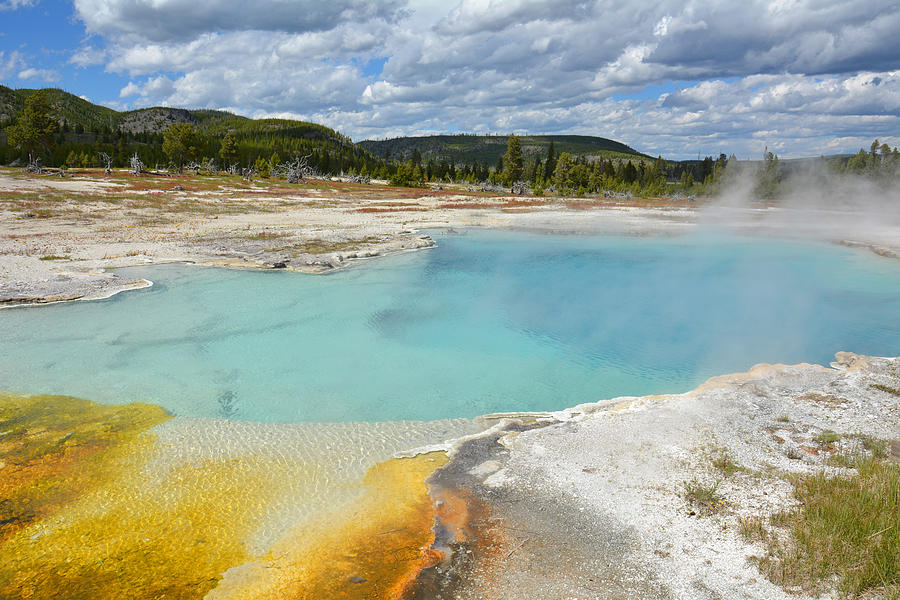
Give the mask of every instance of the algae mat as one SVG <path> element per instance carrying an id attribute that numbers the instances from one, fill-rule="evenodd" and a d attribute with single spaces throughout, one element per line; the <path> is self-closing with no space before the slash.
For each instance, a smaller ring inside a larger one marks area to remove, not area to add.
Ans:
<path id="1" fill-rule="evenodd" d="M 71 397 L 2 395 L 0 407 L 0 598 L 401 598 L 421 569 L 434 563 L 433 536 L 434 507 L 424 480 L 448 459 L 443 452 L 426 452 L 410 458 L 391 458 L 399 450 L 435 442 L 449 433 L 470 434 L 475 425 L 464 421 L 426 423 L 279 425 L 173 418 L 153 405 L 106 406 Z"/>

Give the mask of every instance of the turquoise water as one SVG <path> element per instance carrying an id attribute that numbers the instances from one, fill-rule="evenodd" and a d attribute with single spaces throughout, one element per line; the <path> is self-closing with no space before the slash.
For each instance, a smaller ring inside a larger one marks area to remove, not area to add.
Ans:
<path id="1" fill-rule="evenodd" d="M 437 249 L 373 260 L 328 276 L 229 270 L 175 265 L 128 269 L 125 273 L 154 280 L 153 288 L 121 294 L 107 300 L 0 311 L 0 388 L 20 393 L 63 393 L 111 403 L 145 401 L 161 404 L 177 414 L 263 421 L 369 421 L 466 417 L 498 411 L 551 410 L 617 396 L 686 391 L 712 375 L 745 370 L 757 362 L 829 362 L 839 349 L 877 355 L 900 355 L 900 261 L 876 257 L 867 251 L 821 244 L 712 236 L 661 238 L 555 236 L 470 230 L 463 235 L 436 235 Z"/>

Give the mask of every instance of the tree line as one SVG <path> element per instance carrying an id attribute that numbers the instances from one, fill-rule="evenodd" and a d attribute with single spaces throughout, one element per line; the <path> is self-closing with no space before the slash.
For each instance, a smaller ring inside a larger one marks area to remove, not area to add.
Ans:
<path id="1" fill-rule="evenodd" d="M 228 170 L 236 165 L 238 169 L 266 172 L 271 168 L 273 158 L 286 161 L 297 156 L 303 156 L 312 169 L 323 174 L 337 174 L 343 172 L 375 172 L 387 162 L 376 158 L 344 137 L 320 126 L 273 120 L 262 122 L 236 119 L 219 123 L 217 129 L 202 129 L 190 123 L 174 123 L 162 132 L 132 132 L 105 124 L 87 128 L 81 124 L 72 125 L 54 118 L 47 96 L 42 89 L 27 96 L 23 110 L 15 122 L 5 128 L 0 136 L 0 164 L 27 164 L 29 157 L 40 159 L 43 165 L 55 167 L 84 168 L 104 166 L 99 156 L 105 154 L 111 158 L 111 167 L 129 167 L 135 155 L 144 165 L 154 169 L 180 169 L 188 162 L 213 163 L 221 170 Z"/>
<path id="2" fill-rule="evenodd" d="M 518 193 L 573 195 L 626 194 L 651 197 L 674 195 L 710 195 L 738 175 L 752 169 L 757 197 L 778 198 L 793 169 L 767 149 L 762 161 L 752 163 L 722 154 L 696 161 L 665 161 L 661 156 L 655 159 L 574 155 L 567 152 L 557 153 L 552 140 L 543 156 L 524 157 L 519 136 L 508 135 L 506 152 L 492 165 L 476 161 L 459 165 L 452 160 L 425 160 L 416 148 L 407 162 L 375 157 L 346 138 L 322 126 L 286 121 L 220 121 L 214 129 L 202 130 L 190 123 L 173 123 L 163 132 L 131 132 L 104 124 L 89 130 L 79 123 L 71 126 L 54 118 L 46 95 L 41 89 L 29 95 L 18 119 L 4 130 L 5 141 L 0 146 L 0 165 L 39 157 L 46 166 L 76 168 L 132 166 L 134 159 L 151 169 L 181 170 L 189 163 L 205 164 L 208 170 L 254 173 L 264 178 L 283 171 L 282 166 L 302 162 L 306 170 L 324 175 L 346 174 L 387 180 L 394 186 L 420 186 L 430 182 L 452 182 L 506 188 Z M 857 175 L 888 182 L 896 181 L 900 167 L 899 151 L 875 140 L 869 149 L 850 156 L 821 159 L 829 172 Z"/>

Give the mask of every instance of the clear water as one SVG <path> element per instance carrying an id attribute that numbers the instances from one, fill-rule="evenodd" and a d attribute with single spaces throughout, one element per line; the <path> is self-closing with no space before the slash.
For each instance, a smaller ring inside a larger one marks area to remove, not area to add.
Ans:
<path id="1" fill-rule="evenodd" d="M 426 420 L 508 411 L 551 410 L 617 396 L 686 391 L 712 375 L 740 371 L 760 362 L 829 362 L 839 349 L 877 355 L 900 355 L 900 262 L 837 246 L 776 240 L 701 236 L 662 238 L 554 236 L 504 232 L 469 231 L 464 235 L 438 235 L 437 249 L 375 260 L 329 276 L 228 270 L 179 265 L 126 270 L 128 275 L 152 279 L 153 288 L 121 294 L 109 300 L 0 311 L 0 388 L 19 393 L 63 393 L 111 403 L 149 400 L 184 416 L 216 416 L 268 422 Z"/>

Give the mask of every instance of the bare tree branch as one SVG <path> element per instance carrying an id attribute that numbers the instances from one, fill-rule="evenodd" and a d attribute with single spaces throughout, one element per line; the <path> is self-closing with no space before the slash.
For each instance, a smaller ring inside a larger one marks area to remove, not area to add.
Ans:
<path id="1" fill-rule="evenodd" d="M 136 152 L 130 159 L 131 171 L 133 175 L 138 176 L 142 173 L 145 172 L 143 163 Z"/>
<path id="2" fill-rule="evenodd" d="M 112 159 L 107 153 L 103 152 L 99 152 L 99 157 L 101 165 L 105 167 L 105 174 L 109 175 L 111 172 Z"/>
<path id="3" fill-rule="evenodd" d="M 315 172 L 309 164 L 308 160 L 311 154 L 301 157 L 297 155 L 291 160 L 276 166 L 272 174 L 283 176 L 287 179 L 288 183 L 298 183 L 314 176 Z"/>
<path id="4" fill-rule="evenodd" d="M 37 156 L 30 152 L 29 153 L 28 165 L 26 167 L 26 172 L 40 174 L 44 171 L 41 165 L 41 159 Z"/>

